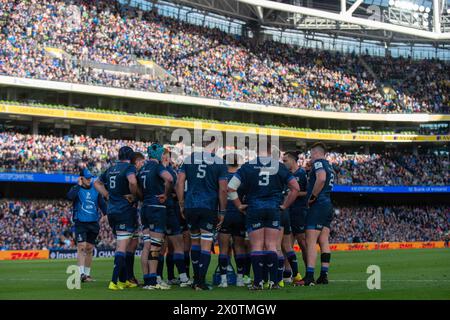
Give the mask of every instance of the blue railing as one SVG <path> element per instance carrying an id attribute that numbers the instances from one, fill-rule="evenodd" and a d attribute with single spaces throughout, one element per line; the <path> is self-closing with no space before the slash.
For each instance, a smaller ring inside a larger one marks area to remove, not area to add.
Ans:
<path id="1" fill-rule="evenodd" d="M 335 185 L 332 192 L 341 193 L 450 193 L 450 186 L 427 186 L 423 185 L 409 186 L 375 186 L 353 185 Z M 47 183 L 60 183 L 67 184 L 76 183 L 78 176 L 76 175 L 54 173 L 52 174 L 25 172 L 0 172 L 0 182 L 24 182 Z"/>

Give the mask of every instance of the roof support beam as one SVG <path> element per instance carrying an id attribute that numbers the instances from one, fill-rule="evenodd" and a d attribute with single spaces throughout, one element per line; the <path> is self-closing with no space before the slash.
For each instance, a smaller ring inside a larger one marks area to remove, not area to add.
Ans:
<path id="1" fill-rule="evenodd" d="M 264 8 L 287 12 L 312 16 L 359 25 L 367 28 L 378 29 L 415 36 L 428 39 L 439 40 L 450 40 L 450 33 L 440 33 L 417 29 L 373 20 L 344 15 L 338 13 L 334 13 L 322 10 L 314 9 L 301 6 L 297 6 L 265 0 L 237 0 L 237 1 L 255 6 L 260 6 Z"/>
<path id="2" fill-rule="evenodd" d="M 263 10 L 261 6 L 256 6 L 256 12 L 259 20 L 262 22 L 264 21 L 264 17 Z"/>
<path id="3" fill-rule="evenodd" d="M 440 7 L 439 0 L 433 0 L 433 28 L 434 32 L 441 34 L 441 12 Z"/>
<path id="4" fill-rule="evenodd" d="M 363 0 L 358 0 L 347 10 L 346 10 L 345 14 L 349 16 L 351 16 L 356 9 L 363 3 Z"/>

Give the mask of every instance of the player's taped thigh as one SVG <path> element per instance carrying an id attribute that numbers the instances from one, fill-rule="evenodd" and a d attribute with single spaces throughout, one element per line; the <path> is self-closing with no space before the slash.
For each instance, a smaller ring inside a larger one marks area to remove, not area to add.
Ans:
<path id="1" fill-rule="evenodd" d="M 116 237 L 116 238 L 118 241 L 122 240 L 126 240 L 131 239 L 133 234 L 129 232 L 117 232 Z"/>
<path id="2" fill-rule="evenodd" d="M 190 236 L 192 240 L 200 240 L 201 238 L 201 233 L 199 232 L 197 233 L 191 233 L 191 236 Z"/>
<path id="3" fill-rule="evenodd" d="M 324 263 L 330 263 L 331 257 L 331 253 L 322 253 L 321 256 L 321 262 Z"/>
<path id="4" fill-rule="evenodd" d="M 148 260 L 158 260 L 158 257 L 159 259 L 161 249 L 164 243 L 164 239 L 160 239 L 155 237 L 150 237 L 150 240 L 151 248 L 150 248 Z"/>

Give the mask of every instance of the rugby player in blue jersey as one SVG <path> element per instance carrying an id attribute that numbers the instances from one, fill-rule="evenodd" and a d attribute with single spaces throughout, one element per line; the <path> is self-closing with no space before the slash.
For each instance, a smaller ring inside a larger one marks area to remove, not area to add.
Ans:
<path id="1" fill-rule="evenodd" d="M 178 210 L 175 208 L 179 207 L 178 201 L 176 197 L 175 189 L 172 188 L 166 203 L 167 207 L 167 215 L 166 234 L 168 242 L 168 247 L 166 259 L 168 270 L 168 274 L 171 273 L 169 279 L 172 280 L 172 284 L 178 284 L 182 287 L 190 286 L 192 283 L 188 277 L 186 271 L 184 248 L 184 243 Z M 166 169 L 171 175 L 174 181 L 173 185 L 176 185 L 177 174 L 170 163 L 170 153 L 166 150 L 162 159 L 162 163 Z M 173 268 L 173 264 L 177 267 L 179 278 L 179 282 L 173 280 L 173 271 L 169 272 L 169 268 Z"/>
<path id="2" fill-rule="evenodd" d="M 308 208 L 306 218 L 306 242 L 307 268 L 305 278 L 298 284 L 309 286 L 315 284 L 314 277 L 314 269 L 317 257 L 316 244 L 319 244 L 321 252 L 321 269 L 320 276 L 317 280 L 317 284 L 328 284 L 328 270 L 331 256 L 329 242 L 330 227 L 333 217 L 333 208 L 330 196 L 334 181 L 334 170 L 325 158 L 326 152 L 326 147 L 323 143 L 319 142 L 312 145 L 311 150 L 311 169 L 308 180 L 307 189 Z"/>
<path id="3" fill-rule="evenodd" d="M 92 179 L 93 175 L 85 168 L 80 170 L 80 176 L 77 185 L 73 186 L 67 194 L 67 198 L 73 202 L 73 215 L 72 219 L 74 223 L 75 231 L 75 240 L 77 244 L 77 258 L 82 282 L 89 282 L 94 281 L 90 275 L 93 252 L 96 240 L 99 233 L 100 227 L 98 222 L 100 217 L 99 211 L 106 215 L 107 211 L 106 204 L 101 196 L 94 187 Z"/>
<path id="4" fill-rule="evenodd" d="M 165 290 L 171 288 L 164 282 L 157 283 L 157 276 L 158 260 L 160 256 L 164 241 L 167 217 L 167 210 L 166 203 L 173 186 L 173 179 L 171 175 L 160 162 L 165 150 L 162 145 L 155 143 L 148 147 L 148 156 L 149 160 L 143 165 L 138 175 L 138 180 L 143 198 L 143 204 L 141 210 L 141 222 L 143 226 L 144 242 L 144 246 L 141 258 L 143 269 L 144 285 L 144 289 L 152 290 L 157 289 Z"/>
<path id="5" fill-rule="evenodd" d="M 263 289 L 263 269 L 265 256 L 267 256 L 270 276 L 269 289 L 278 289 L 277 277 L 278 265 L 278 256 L 277 252 L 280 224 L 280 212 L 285 210 L 296 200 L 299 189 L 298 183 L 286 167 L 273 156 L 270 144 L 268 152 L 260 151 L 259 155 L 253 163 L 246 162 L 235 174 L 228 184 L 228 193 L 237 208 L 242 212 L 246 211 L 246 225 L 249 235 L 251 247 L 251 257 L 254 274 L 254 282 L 250 289 L 253 290 L 259 290 Z M 237 193 L 238 188 L 242 186 L 247 201 L 247 205 L 242 204 Z M 286 185 L 290 190 L 288 196 L 283 200 L 283 191 Z"/>
<path id="6" fill-rule="evenodd" d="M 291 229 L 294 237 L 297 241 L 301 249 L 304 263 L 306 269 L 306 252 L 305 229 L 305 222 L 307 206 L 306 190 L 307 184 L 307 175 L 305 170 L 298 165 L 298 158 L 299 152 L 293 151 L 284 152 L 283 162 L 294 176 L 299 184 L 300 190 L 297 198 L 289 209 Z M 293 250 L 288 251 L 286 246 L 284 251 L 292 271 L 293 281 L 294 285 L 297 285 L 302 278 L 298 270 L 297 256 Z"/>
<path id="7" fill-rule="evenodd" d="M 183 164 L 179 170 L 176 191 L 181 212 L 185 216 L 191 235 L 191 256 L 194 274 L 194 281 L 193 288 L 197 290 L 209 290 L 212 288 L 207 285 L 205 280 L 211 257 L 211 248 L 213 240 L 213 233 L 216 229 L 223 221 L 226 210 L 227 202 L 227 168 L 222 159 L 218 157 L 214 154 L 217 144 L 214 138 L 205 143 L 203 152 L 193 152 L 189 157 L 185 159 Z M 187 190 L 185 194 L 185 184 L 186 180 L 188 185 Z M 218 215 L 217 211 L 218 206 L 220 210 Z"/>
<path id="8" fill-rule="evenodd" d="M 132 157 L 134 153 L 132 149 L 128 146 L 124 146 L 119 149 L 118 161 L 105 171 L 102 174 L 94 183 L 95 189 L 108 201 L 107 212 L 108 221 L 116 238 L 116 248 L 112 278 L 109 284 L 109 289 L 114 290 L 121 290 L 128 287 L 136 287 L 136 284 L 128 281 L 126 253 L 131 239 L 137 227 L 137 209 L 135 205 L 135 200 L 141 197 L 140 191 L 137 183 L 135 166 L 130 163 Z"/>
<path id="9" fill-rule="evenodd" d="M 218 286 L 224 288 L 228 286 L 227 275 L 227 269 L 230 262 L 229 252 L 230 252 L 231 239 L 235 259 L 237 275 L 236 286 L 240 287 L 244 287 L 244 272 L 247 250 L 246 252 L 245 235 L 245 215 L 236 208 L 230 198 L 228 201 L 226 214 L 222 225 L 219 231 L 218 241 L 219 245 L 219 265 L 221 277 L 221 282 Z M 228 180 L 229 182 L 239 167 L 240 157 L 236 154 L 231 155 L 231 161 L 227 161 L 228 171 Z M 226 155 L 223 160 L 226 161 L 227 157 Z M 238 193 L 239 194 L 241 190 L 239 188 Z"/>

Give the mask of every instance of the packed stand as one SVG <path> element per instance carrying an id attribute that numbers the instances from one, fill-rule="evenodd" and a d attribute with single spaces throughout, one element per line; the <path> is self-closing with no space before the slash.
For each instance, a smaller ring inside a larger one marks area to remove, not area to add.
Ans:
<path id="1" fill-rule="evenodd" d="M 60 137 L 43 135 L 37 135 L 3 132 L 0 136 L 0 171 L 42 172 L 47 173 L 56 172 L 78 174 L 80 166 L 87 166 L 93 173 L 98 174 L 116 160 L 121 146 L 130 145 L 134 150 L 145 154 L 150 143 L 136 141 L 107 139 L 102 137 L 94 138 L 82 135 Z M 337 175 L 336 184 L 343 185 L 450 185 L 450 161 L 448 155 L 438 155 L 432 154 L 420 155 L 386 152 L 382 154 L 351 154 L 330 152 L 327 156 Z M 309 160 L 307 154 L 300 154 L 299 159 L 301 166 L 306 167 Z"/>
<path id="2" fill-rule="evenodd" d="M 366 207 L 337 207 L 335 210 L 335 218 L 331 226 L 331 241 L 337 243 L 370 242 L 374 242 L 429 241 L 444 240 L 445 234 L 450 230 L 450 211 L 448 206 L 428 206 L 418 207 L 410 206 L 376 207 L 368 206 Z"/>
<path id="3" fill-rule="evenodd" d="M 0 1 L 0 19 L 3 23 L 0 35 L 0 74 L 15 76 L 161 92 L 168 92 L 179 86 L 185 94 L 235 101 L 309 109 L 333 111 L 386 113 L 447 112 L 449 108 L 448 78 L 450 67 L 447 63 L 435 60 L 414 61 L 409 59 L 398 59 L 351 55 L 301 48 L 271 41 L 267 41 L 255 47 L 250 46 L 251 41 L 213 29 L 192 25 L 157 15 L 153 12 L 129 9 L 126 13 L 117 1 L 73 1 L 74 6 L 58 0 Z M 137 57 L 152 60 L 169 72 L 173 77 L 158 77 L 133 73 L 120 73 L 86 67 L 81 62 L 87 60 L 114 66 L 135 66 Z M 69 57 L 55 58 L 44 52 L 46 46 L 60 48 L 67 53 Z M 395 94 L 385 95 L 380 89 L 386 86 L 391 87 Z"/>
<path id="4" fill-rule="evenodd" d="M 450 227 L 450 212 L 448 207 L 428 206 L 420 207 L 396 206 L 394 207 L 336 207 L 335 212 L 335 219 L 331 227 L 331 242 L 336 243 L 369 242 L 398 241 L 440 241 Z M 67 249 L 75 249 L 76 245 L 74 240 L 71 205 L 70 201 L 46 200 L 0 200 L 0 250 L 6 250 Z M 97 248 L 114 249 L 114 237 L 106 220 L 101 220 Z"/>

